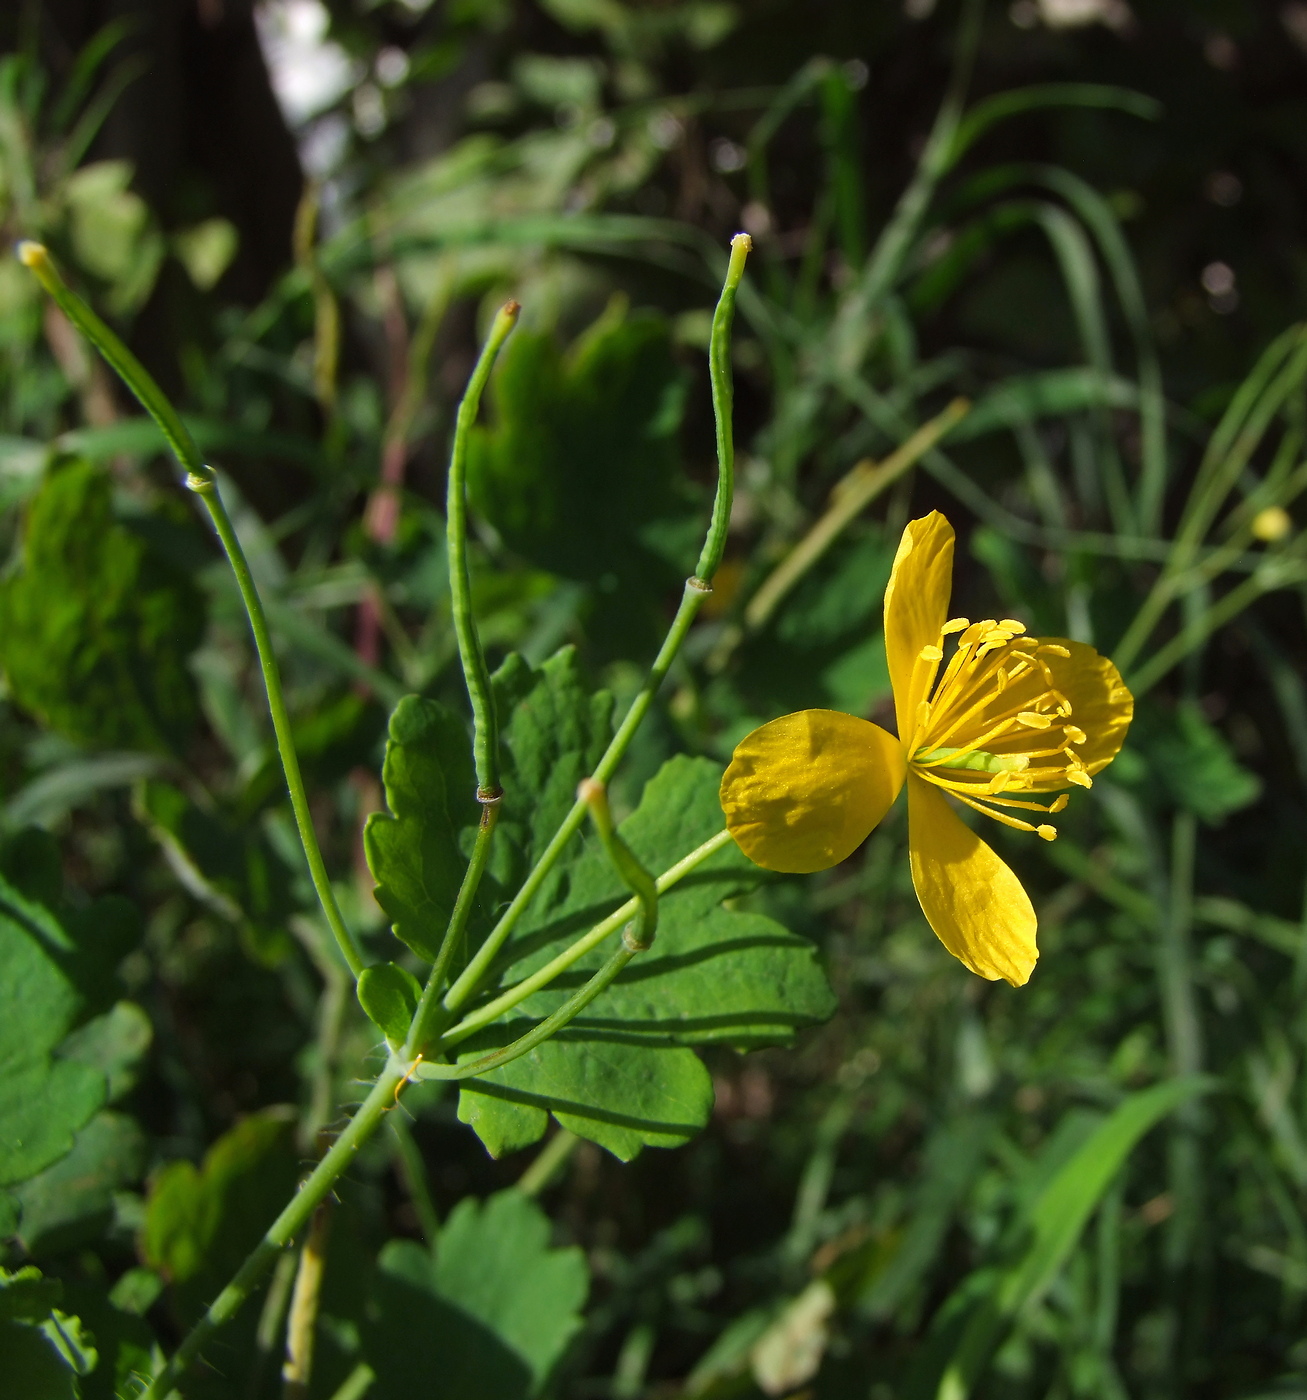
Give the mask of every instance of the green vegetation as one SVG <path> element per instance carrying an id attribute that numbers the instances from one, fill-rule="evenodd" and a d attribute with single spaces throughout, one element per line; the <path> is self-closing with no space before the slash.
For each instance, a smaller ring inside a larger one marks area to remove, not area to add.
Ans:
<path id="1" fill-rule="evenodd" d="M 18 252 L 0 273 L 0 1385 L 29 1400 L 406 1400 L 410 1397 L 1248 1400 L 1307 1392 L 1307 625 L 1307 362 L 1301 222 L 1304 7 L 1110 0 L 1074 7 L 1052 0 L 737 5 L 715 0 L 333 0 L 261 9 L 265 51 L 280 65 L 316 22 L 317 109 L 285 85 L 281 118 L 242 5 L 199 3 L 170 29 L 146 0 L 98 32 L 56 0 L 31 0 L 0 17 L 0 226 Z M 936 508 L 958 528 L 953 610 L 1090 643 L 1117 662 L 1138 703 L 1126 750 L 1059 818 L 1056 842 L 990 826 L 983 833 L 1032 894 L 1042 956 L 1023 989 L 974 978 L 938 945 L 912 892 L 902 801 L 842 866 L 802 879 L 759 870 L 724 836 L 717 784 L 738 740 L 790 710 L 824 706 L 893 724 L 880 606 L 903 524 Z"/>

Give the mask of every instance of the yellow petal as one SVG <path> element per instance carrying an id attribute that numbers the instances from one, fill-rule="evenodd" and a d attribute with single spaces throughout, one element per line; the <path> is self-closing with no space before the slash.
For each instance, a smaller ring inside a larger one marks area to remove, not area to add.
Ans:
<path id="1" fill-rule="evenodd" d="M 884 597 L 886 650 L 900 736 L 905 743 L 911 739 L 920 700 L 924 699 L 934 669 L 926 663 L 917 664 L 923 648 L 937 646 L 940 632 L 946 621 L 951 587 L 954 533 L 946 518 L 937 511 L 909 523 L 904 530 Z"/>
<path id="2" fill-rule="evenodd" d="M 1040 659 L 1046 664 L 1054 686 L 1071 703 L 1070 726 L 1085 735 L 1084 741 L 1073 744 L 1071 749 L 1091 776 L 1108 765 L 1123 745 L 1133 714 L 1133 699 L 1114 664 L 1087 644 L 1063 638 L 1040 638 Z M 1042 669 L 1036 666 L 1022 673 L 967 729 L 983 734 L 993 718 L 1027 702 L 1031 703 L 1048 687 Z M 1050 756 L 1034 760 L 1025 772 L 1033 791 L 1046 791 L 1065 787 L 1066 758 Z M 987 745 L 988 749 L 1003 756 L 1046 745 L 1043 735 L 1017 729 Z"/>
<path id="3" fill-rule="evenodd" d="M 790 873 L 808 873 L 829 868 L 849 856 L 882 818 L 902 786 L 905 770 L 899 742 L 879 726 L 853 716 L 829 710 L 809 710 L 781 717 L 753 731 L 738 745 L 721 783 L 720 797 L 729 830 L 746 855 L 764 868 Z"/>
<path id="4" fill-rule="evenodd" d="M 1036 919 L 1031 902 L 1016 876 L 959 817 L 938 788 L 908 773 L 910 864 L 917 894 L 930 925 L 946 948 L 974 973 L 989 980 L 1004 979 L 1016 987 L 1027 983 L 1037 959 Z"/>

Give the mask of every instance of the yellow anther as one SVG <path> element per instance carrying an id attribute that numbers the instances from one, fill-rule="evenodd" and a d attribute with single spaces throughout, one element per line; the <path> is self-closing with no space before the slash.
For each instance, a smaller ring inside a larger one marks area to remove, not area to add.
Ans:
<path id="1" fill-rule="evenodd" d="M 1084 768 L 1068 769 L 1066 775 L 1067 781 L 1087 789 L 1092 788 L 1093 784 L 1089 774 Z"/>
<path id="2" fill-rule="evenodd" d="M 1008 771 L 1000 771 L 994 775 L 986 790 L 990 794 L 998 794 L 1007 789 L 1012 780 L 1013 774 Z"/>
<path id="3" fill-rule="evenodd" d="M 1044 643 L 1039 646 L 1039 651 L 1045 653 L 1059 656 L 1065 658 L 1069 658 L 1071 654 L 1069 649 L 1053 643 Z"/>
<path id="4" fill-rule="evenodd" d="M 965 618 L 957 618 L 949 621 L 941 628 L 941 636 L 944 636 L 963 631 L 970 627 L 970 621 Z"/>
<path id="5" fill-rule="evenodd" d="M 1057 835 L 1056 829 L 1052 826 L 1044 823 L 1036 828 L 1037 834 L 1046 841 L 1052 841 L 1056 839 Z"/>
<path id="6" fill-rule="evenodd" d="M 1006 629 L 1012 633 L 1018 635 L 1026 631 L 1025 624 L 1013 619 L 1003 619 L 997 624 L 1002 628 Z"/>
<path id="7" fill-rule="evenodd" d="M 1062 728 L 1068 742 L 1075 744 L 1082 744 L 1086 742 L 1087 736 L 1083 730 L 1073 725 L 1067 725 Z"/>
<path id="8" fill-rule="evenodd" d="M 1052 723 L 1052 716 L 1031 711 L 1022 711 L 1016 717 L 1019 722 L 1031 728 L 1044 730 L 1049 728 Z"/>
<path id="9" fill-rule="evenodd" d="M 923 728 L 929 724 L 931 715 L 931 711 L 930 702 L 923 700 L 919 702 L 917 710 L 917 722 L 919 726 Z"/>
<path id="10" fill-rule="evenodd" d="M 924 646 L 919 654 L 919 660 L 926 662 L 937 662 L 943 659 L 943 652 L 938 646 L 930 645 Z"/>
<path id="11" fill-rule="evenodd" d="M 1051 815 L 1059 813 L 1065 809 L 1069 803 L 1069 795 L 1065 793 L 1060 793 L 1048 809 Z"/>
<path id="12" fill-rule="evenodd" d="M 1006 688 L 1009 681 L 1009 673 L 1000 667 L 996 675 L 996 693 L 1001 694 Z"/>

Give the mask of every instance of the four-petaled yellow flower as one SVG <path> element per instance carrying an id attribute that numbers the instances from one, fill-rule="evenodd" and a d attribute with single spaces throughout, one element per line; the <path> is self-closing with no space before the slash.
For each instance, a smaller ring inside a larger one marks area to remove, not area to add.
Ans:
<path id="1" fill-rule="evenodd" d="M 947 619 L 955 533 L 942 515 L 935 511 L 905 528 L 885 596 L 885 639 L 899 738 L 866 720 L 828 710 L 807 710 L 764 724 L 739 743 L 721 784 L 721 800 L 731 834 L 750 859 L 769 869 L 800 874 L 825 869 L 848 857 L 886 813 L 905 781 L 908 788 L 910 866 L 916 891 L 929 923 L 949 951 L 981 977 L 1024 985 L 1036 963 L 1036 918 L 1029 898 L 1015 875 L 949 806 L 945 793 L 1004 824 L 1053 840 L 1056 830 L 1011 816 L 1013 809 L 1055 814 L 1066 806 L 1068 787 L 1084 787 L 1118 753 L 1133 715 L 1133 700 L 1114 665 L 1086 644 L 1059 638 L 1031 638 L 1019 621 Z M 1047 805 L 1032 798 L 1062 792 Z"/>

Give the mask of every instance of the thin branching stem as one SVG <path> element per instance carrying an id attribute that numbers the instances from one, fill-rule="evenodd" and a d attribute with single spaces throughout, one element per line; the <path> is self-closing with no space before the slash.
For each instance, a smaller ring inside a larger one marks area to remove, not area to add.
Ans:
<path id="1" fill-rule="evenodd" d="M 607 784 L 624 756 L 635 733 L 646 716 L 701 606 L 711 592 L 711 579 L 720 563 L 729 526 L 734 480 L 733 433 L 730 424 L 733 400 L 729 339 L 735 301 L 751 242 L 745 234 L 732 239 L 730 261 L 713 323 L 713 344 L 718 348 L 709 356 L 713 403 L 717 421 L 718 477 L 712 516 L 696 574 L 687 580 L 675 618 L 643 684 L 593 773 L 595 780 Z M 520 918 L 585 818 L 585 803 L 577 800 L 487 939 L 445 995 L 443 1004 L 448 1012 L 456 1012 L 475 995 Z"/>
<path id="2" fill-rule="evenodd" d="M 188 430 L 155 381 L 110 328 L 64 283 L 44 247 L 29 241 L 20 245 L 19 257 L 73 324 L 88 338 L 156 422 L 186 474 L 186 484 L 204 503 L 238 584 L 252 632 L 267 696 L 273 727 L 297 827 L 316 893 L 341 953 L 356 979 L 363 969 L 364 960 L 340 912 L 318 842 L 294 744 L 280 674 L 262 601 L 241 545 L 219 493 L 213 469 L 205 464 Z"/>
<path id="3" fill-rule="evenodd" d="M 463 1040 L 520 1003 L 545 986 L 620 928 L 638 912 L 638 901 L 634 898 L 627 901 L 536 972 L 516 983 L 490 1002 L 471 1013 L 442 1036 L 442 1045 L 453 1045 Z M 711 856 L 732 842 L 730 832 L 724 830 L 699 846 L 656 879 L 656 892 L 662 895 Z"/>

